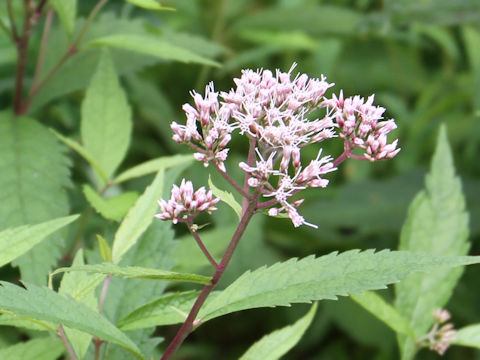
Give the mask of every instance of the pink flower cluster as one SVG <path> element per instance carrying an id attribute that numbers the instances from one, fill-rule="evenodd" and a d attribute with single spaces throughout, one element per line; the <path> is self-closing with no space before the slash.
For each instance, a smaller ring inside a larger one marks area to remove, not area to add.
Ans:
<path id="1" fill-rule="evenodd" d="M 215 204 L 220 201 L 220 198 L 213 198 L 212 190 L 206 191 L 205 187 L 201 187 L 195 192 L 191 181 L 186 181 L 183 178 L 180 187 L 174 184 L 171 193 L 171 198 L 167 201 L 160 199 L 158 203 L 162 212 L 154 216 L 162 220 L 171 220 L 175 224 L 180 221 L 182 222 L 189 217 L 193 218 L 203 211 L 210 213 L 216 209 Z"/>
<path id="2" fill-rule="evenodd" d="M 272 217 L 284 212 L 289 216 L 295 226 L 309 225 L 296 210 L 301 201 L 290 201 L 291 197 L 302 189 L 327 186 L 329 181 L 323 177 L 330 172 L 336 170 L 336 164 L 331 156 L 321 157 L 321 148 L 316 159 L 304 166 L 301 160 L 301 148 L 338 136 L 344 141 L 345 157 L 360 157 L 351 153 L 356 147 L 365 150 L 362 158 L 372 161 L 394 157 L 398 152 L 397 141 L 387 144 L 387 134 L 396 127 L 394 120 L 382 121 L 385 108 L 373 106 L 373 95 L 366 101 L 359 96 L 343 99 L 343 93 L 328 99 L 324 93 L 335 84 L 328 83 L 323 75 L 319 78 L 310 78 L 305 74 L 298 74 L 292 79 L 291 74 L 295 67 L 295 63 L 286 74 L 277 69 L 275 75 L 269 70 L 243 70 L 240 78 L 234 79 L 236 87 L 228 92 L 215 92 L 213 83 L 207 85 L 204 97 L 195 92 L 191 92 L 195 106 L 188 104 L 183 106 L 187 119 L 185 126 L 172 122 L 173 140 L 184 143 L 195 149 L 195 158 L 206 166 L 212 162 L 222 173 L 227 172 L 224 163 L 228 155 L 232 132 L 237 131 L 249 139 L 251 152 L 247 162 L 242 162 L 238 165 L 246 174 L 248 186 L 257 194 L 271 199 L 268 204 L 279 206 L 268 210 Z M 324 109 L 324 117 L 309 120 L 308 115 L 317 109 Z"/>
<path id="3" fill-rule="evenodd" d="M 366 101 L 358 95 L 344 99 L 342 90 L 338 98 L 334 95 L 331 99 L 326 100 L 322 103 L 334 111 L 333 117 L 339 130 L 339 135 L 345 142 L 345 147 L 351 150 L 357 147 L 365 150 L 364 155 L 367 160 L 374 161 L 386 158 L 392 158 L 401 150 L 397 148 L 398 139 L 391 144 L 387 144 L 387 134 L 398 127 L 393 119 L 382 121 L 385 108 L 373 105 L 374 95 L 371 95 Z"/>
<path id="4" fill-rule="evenodd" d="M 452 342 L 455 341 L 457 332 L 454 328 L 453 323 L 449 323 L 439 326 L 444 323 L 450 319 L 451 315 L 447 310 L 443 309 L 436 309 L 433 314 L 435 321 L 435 323 L 431 331 L 427 336 L 427 337 L 430 342 L 429 348 L 434 351 L 441 355 L 443 355 L 449 347 Z"/>

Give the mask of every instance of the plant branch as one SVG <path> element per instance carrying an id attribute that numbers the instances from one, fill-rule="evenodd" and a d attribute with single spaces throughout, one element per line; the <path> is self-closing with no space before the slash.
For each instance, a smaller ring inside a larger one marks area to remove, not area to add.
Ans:
<path id="1" fill-rule="evenodd" d="M 12 38 L 15 41 L 19 40 L 18 39 L 18 32 L 16 26 L 12 8 L 11 5 L 11 0 L 6 0 L 7 4 L 7 10 L 10 23 Z"/>
<path id="2" fill-rule="evenodd" d="M 212 278 L 211 284 L 205 286 L 202 290 L 195 302 L 188 315 L 187 318 L 167 348 L 161 359 L 162 360 L 166 360 L 170 359 L 193 329 L 195 325 L 195 320 L 202 306 L 211 292 L 218 283 L 230 261 L 239 242 L 246 229 L 247 226 L 255 212 L 257 202 L 258 190 L 251 199 L 249 199 L 247 208 L 243 215 L 239 224 L 229 244 L 215 273 Z"/>
<path id="3" fill-rule="evenodd" d="M 13 36 L 10 30 L 7 26 L 0 17 L 0 28 L 5 32 L 7 36 L 13 40 Z"/>
<path id="4" fill-rule="evenodd" d="M 218 270 L 219 266 L 204 244 L 201 239 L 197 231 L 196 232 L 193 228 L 194 224 L 191 218 L 188 218 L 186 222 L 189 230 L 192 235 L 195 239 L 198 245 L 203 253 L 214 267 L 214 268 Z"/>
<path id="5" fill-rule="evenodd" d="M 97 14 L 101 9 L 109 0 L 100 0 L 95 6 L 92 10 L 87 19 L 85 23 L 80 30 L 79 34 L 71 44 L 67 48 L 65 53 L 58 62 L 50 71 L 45 77 L 42 81 L 38 82 L 36 86 L 32 88 L 24 106 L 26 112 L 30 105 L 32 100 L 38 93 L 58 71 L 67 61 L 72 56 L 79 51 L 78 46 L 82 40 L 86 33 L 91 23 Z"/>
<path id="6" fill-rule="evenodd" d="M 61 339 L 64 344 L 66 349 L 69 354 L 71 360 L 75 360 L 77 359 L 73 349 L 72 348 L 67 339 L 62 325 L 58 325 L 58 329 L 59 331 L 58 335 Z"/>
<path id="7" fill-rule="evenodd" d="M 107 275 L 104 281 L 99 301 L 98 310 L 100 314 L 103 312 L 104 303 L 108 292 L 109 286 L 111 279 L 111 275 Z M 101 347 L 104 341 L 103 340 L 98 338 L 93 338 L 93 342 L 95 346 L 95 360 L 99 360 Z"/>
<path id="8" fill-rule="evenodd" d="M 37 85 L 38 80 L 43 67 L 43 63 L 45 58 L 49 35 L 54 15 L 54 10 L 50 10 L 47 14 L 45 21 L 44 28 L 42 36 L 40 49 L 38 57 L 34 76 L 30 91 L 30 94 Z"/>
<path id="9" fill-rule="evenodd" d="M 215 168 L 240 194 L 248 199 L 252 199 L 252 195 L 251 195 L 241 187 L 225 172 L 220 169 L 218 165 L 215 161 L 211 161 L 211 162 Z"/>
<path id="10" fill-rule="evenodd" d="M 252 167 L 255 160 L 255 155 L 256 139 L 252 137 L 249 137 L 249 149 L 247 158 L 247 162 L 248 166 Z M 247 194 L 249 190 L 249 186 L 248 182 L 251 176 L 250 172 L 246 172 L 245 175 L 243 189 Z M 242 213 L 246 210 L 248 203 L 248 199 L 247 197 L 243 197 L 242 202 Z"/>

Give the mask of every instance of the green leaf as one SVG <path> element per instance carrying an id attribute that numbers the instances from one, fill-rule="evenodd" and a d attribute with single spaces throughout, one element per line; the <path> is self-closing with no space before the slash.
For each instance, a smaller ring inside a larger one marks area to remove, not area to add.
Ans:
<path id="1" fill-rule="evenodd" d="M 56 360 L 64 351 L 64 346 L 60 339 L 55 339 L 50 336 L 38 338 L 6 347 L 0 349 L 0 359 L 17 360 L 33 359 L 38 360 Z"/>
<path id="2" fill-rule="evenodd" d="M 455 339 L 452 343 L 452 345 L 457 345 L 471 347 L 475 348 L 480 349 L 480 324 L 473 324 L 475 325 L 470 325 L 463 328 L 459 329 L 455 335 Z"/>
<path id="3" fill-rule="evenodd" d="M 252 30 L 246 29 L 239 33 L 239 37 L 247 41 L 258 44 L 272 45 L 278 45 L 281 49 L 315 51 L 318 47 L 318 43 L 316 39 L 302 31 L 278 32 L 264 30 L 266 31 Z"/>
<path id="4" fill-rule="evenodd" d="M 222 315 L 250 308 L 277 306 L 287 306 L 292 303 L 305 302 L 326 299 L 337 299 L 337 296 L 346 296 L 350 294 L 357 294 L 365 290 L 372 290 L 384 288 L 389 284 L 399 281 L 411 273 L 420 271 L 425 272 L 442 268 L 453 267 L 480 262 L 480 257 L 443 257 L 407 252 L 393 252 L 385 250 L 376 253 L 372 250 L 362 251 L 352 250 L 339 254 L 335 252 L 328 255 L 317 258 L 310 256 L 300 260 L 293 259 L 251 272 L 247 272 L 229 286 L 213 301 L 208 302 L 201 310 L 199 316 L 205 321 Z"/>
<path id="5" fill-rule="evenodd" d="M 65 149 L 50 131 L 33 119 L 26 117 L 16 117 L 9 111 L 2 111 L 0 115 L 0 183 L 1 192 L 0 213 L 0 230 L 23 225 L 43 222 L 68 215 L 68 199 L 64 188 L 70 184 L 69 160 L 65 155 Z M 19 265 L 22 279 L 39 284 L 44 284 L 50 270 L 57 262 L 61 255 L 62 241 L 62 232 L 56 232 L 37 245 L 13 262 L 14 267 Z"/>
<path id="6" fill-rule="evenodd" d="M 7 229 L 0 232 L 0 266 L 2 266 L 21 256 L 43 240 L 50 234 L 67 225 L 78 218 L 78 214 L 72 216 L 64 217 L 34 225 L 26 225 L 14 228 Z"/>
<path id="7" fill-rule="evenodd" d="M 105 218 L 117 221 L 123 218 L 131 207 L 132 207 L 138 198 L 138 194 L 134 191 L 126 192 L 110 198 L 102 198 L 92 187 L 87 184 L 83 185 L 83 186 L 83 193 L 93 208 Z"/>
<path id="8" fill-rule="evenodd" d="M 355 33 L 356 29 L 362 18 L 359 14 L 345 7 L 324 5 L 310 6 L 303 5 L 295 7 L 271 7 L 261 11 L 252 12 L 250 16 L 241 18 L 233 27 L 234 32 L 239 32 L 248 29 L 252 31 L 259 30 L 266 30 L 271 32 L 276 30 L 284 32 L 293 31 L 304 31 L 313 35 L 336 34 L 346 35 Z"/>
<path id="9" fill-rule="evenodd" d="M 173 265 L 172 253 L 176 245 L 171 222 L 154 221 L 137 242 L 122 259 L 121 264 L 125 265 L 134 264 L 139 266 L 151 268 L 155 267 L 170 270 Z M 159 297 L 168 285 L 168 281 L 154 281 L 138 279 L 124 279 L 113 277 L 110 282 L 109 293 L 104 306 L 105 315 L 116 322 L 147 301 Z M 160 339 L 151 337 L 154 333 L 154 328 L 129 331 L 129 337 L 137 343 L 147 358 L 159 356 L 154 354 L 154 350 Z M 126 351 L 119 347 L 112 347 L 105 360 L 130 360 L 131 356 Z M 170 171 L 171 176 L 166 176 L 166 182 L 174 181 L 177 176 Z M 123 294 L 129 294 L 128 298 Z"/>
<path id="10" fill-rule="evenodd" d="M 127 266 L 129 267 L 123 267 L 109 263 L 102 263 L 104 264 L 87 265 L 83 265 L 60 268 L 54 271 L 52 275 L 64 272 L 80 271 L 110 275 L 126 278 L 164 280 L 195 283 L 202 284 L 209 284 L 212 278 L 200 275 L 181 273 L 149 268 Z"/>
<path id="11" fill-rule="evenodd" d="M 232 193 L 225 191 L 222 190 L 216 187 L 213 183 L 210 176 L 209 175 L 208 183 L 210 188 L 213 192 L 214 195 L 218 197 L 224 202 L 232 208 L 235 212 L 239 219 L 241 218 L 242 207 L 241 206 L 235 199 Z"/>
<path id="12" fill-rule="evenodd" d="M 113 174 L 124 158 L 129 146 L 132 127 L 131 111 L 124 92 L 120 86 L 110 54 L 106 51 L 103 53 L 82 104 L 81 113 L 82 117 L 81 124 L 81 134 L 85 149 L 90 153 L 108 178 Z"/>
<path id="13" fill-rule="evenodd" d="M 275 360 L 279 359 L 295 346 L 302 337 L 310 325 L 315 315 L 317 308 L 317 303 L 314 303 L 308 313 L 296 322 L 291 325 L 275 331 L 265 336 L 249 348 L 246 353 L 245 352 L 239 360 L 255 360 L 259 359 L 266 360 Z"/>
<path id="14" fill-rule="evenodd" d="M 2 281 L 0 289 L 0 310 L 9 311 L 20 316 L 24 316 L 60 324 L 89 333 L 106 341 L 110 341 L 123 347 L 142 360 L 143 358 L 136 345 L 122 332 L 101 315 L 94 311 L 84 304 L 73 299 L 59 294 L 47 288 L 29 284 L 27 289 Z"/>
<path id="15" fill-rule="evenodd" d="M 112 253 L 111 249 L 109 245 L 103 236 L 96 234 L 99 246 L 99 251 L 101 256 L 104 261 L 108 262 L 112 262 Z"/>
<path id="16" fill-rule="evenodd" d="M 101 177 L 104 182 L 108 182 L 108 177 L 106 174 L 90 153 L 81 145 L 79 143 L 60 134 L 54 130 L 50 129 L 57 137 L 61 141 L 70 148 L 75 151 L 85 159 L 97 172 Z"/>
<path id="17" fill-rule="evenodd" d="M 441 127 L 436 150 L 432 160 L 431 170 L 426 179 L 426 188 L 417 195 L 409 209 L 408 216 L 401 233 L 399 249 L 426 253 L 438 256 L 450 256 L 467 254 L 469 246 L 467 241 L 468 235 L 468 215 L 465 208 L 465 201 L 460 180 L 456 176 L 451 151 L 448 144 L 445 127 Z M 403 282 L 396 286 L 396 301 L 395 305 L 399 313 L 408 320 L 417 338 L 424 335 L 429 329 L 433 323 L 433 311 L 437 308 L 442 308 L 447 302 L 463 270 L 463 268 L 438 270 L 434 273 L 412 275 Z M 398 336 L 403 359 L 412 359 L 416 351 L 415 342 L 404 336 Z"/>
<path id="18" fill-rule="evenodd" d="M 157 208 L 157 200 L 162 196 L 164 177 L 164 171 L 159 171 L 151 184 L 139 198 L 135 204 L 126 215 L 115 235 L 112 250 L 112 260 L 117 265 L 125 253 L 136 243 L 138 239 L 152 222 Z"/>
<path id="19" fill-rule="evenodd" d="M 196 54 L 186 48 L 182 48 L 160 38 L 148 35 L 128 34 L 116 34 L 108 36 L 95 39 L 86 44 L 86 46 L 94 47 L 95 46 L 104 46 L 129 50 L 132 51 L 143 54 L 150 55 L 164 59 L 178 61 L 186 63 L 195 63 L 218 67 L 220 66 L 220 64 L 208 58 Z"/>
<path id="20" fill-rule="evenodd" d="M 118 322 L 117 325 L 123 330 L 130 330 L 144 328 L 180 323 L 184 322 L 192 306 L 200 293 L 199 291 L 185 291 L 187 292 L 168 293 L 155 300 L 136 309 Z M 214 292 L 210 294 L 209 298 L 217 296 L 219 292 Z"/>
<path id="21" fill-rule="evenodd" d="M 97 311 L 97 307 L 98 301 L 94 293 L 94 287 L 87 294 L 83 290 L 82 282 L 89 276 L 83 273 L 68 273 L 63 276 L 58 292 L 60 294 L 70 295 L 75 299 L 83 303 L 94 311 Z M 65 332 L 70 344 L 71 344 L 75 353 L 79 359 L 83 359 L 86 353 L 92 338 L 90 334 L 74 329 L 68 327 L 64 327 Z M 83 252 L 81 248 L 76 254 L 72 263 L 72 267 L 84 265 Z"/>
<path id="22" fill-rule="evenodd" d="M 380 296 L 374 292 L 370 291 L 366 291 L 362 294 L 352 294 L 351 298 L 365 309 L 371 313 L 380 320 L 384 322 L 388 326 L 395 331 L 409 336 L 415 341 L 415 336 L 412 329 L 411 329 L 407 320 L 400 315 L 394 307 L 389 304 Z"/>
<path id="23" fill-rule="evenodd" d="M 50 4 L 56 11 L 68 34 L 71 35 L 73 31 L 74 27 L 75 20 L 77 7 L 77 0 L 50 0 Z"/>
<path id="24" fill-rule="evenodd" d="M 175 10 L 174 8 L 161 6 L 159 1 L 153 0 L 127 0 L 128 2 L 133 4 L 139 7 L 151 10 Z"/>
<path id="25" fill-rule="evenodd" d="M 209 297 L 199 314 L 198 318 L 206 321 L 233 312 L 254 308 L 282 306 L 288 306 L 292 303 L 302 303 L 325 299 L 336 300 L 338 296 L 346 296 L 369 290 L 381 289 L 392 283 L 397 282 L 413 272 L 424 272 L 470 264 L 480 263 L 480 256 L 443 257 L 400 251 L 383 250 L 376 253 L 372 250 L 362 251 L 352 250 L 340 254 L 336 252 L 317 258 L 310 256 L 299 260 L 295 258 L 269 267 L 262 267 L 252 272 L 248 271 L 240 277 L 224 290 Z M 159 320 L 162 325 L 183 322 L 182 318 L 172 314 L 178 311 L 171 308 L 164 297 L 138 308 L 121 322 L 123 329 L 159 325 L 154 322 Z M 182 300 L 187 305 L 179 310 L 183 311 L 193 304 Z M 165 319 L 169 319 L 175 322 L 167 323 Z M 180 298 L 173 298 L 178 302 Z"/>
<path id="26" fill-rule="evenodd" d="M 183 164 L 189 163 L 193 161 L 193 155 L 175 155 L 162 157 L 145 162 L 126 170 L 120 174 L 112 181 L 116 184 L 118 184 L 131 179 L 140 177 L 149 174 L 153 173 Z"/>
<path id="27" fill-rule="evenodd" d="M 22 328 L 31 330 L 40 331 L 49 331 L 56 332 L 57 328 L 54 324 L 44 321 L 37 320 L 32 318 L 20 316 L 15 316 L 17 315 L 7 312 L 0 315 L 0 325 L 5 326 L 10 326 Z"/>

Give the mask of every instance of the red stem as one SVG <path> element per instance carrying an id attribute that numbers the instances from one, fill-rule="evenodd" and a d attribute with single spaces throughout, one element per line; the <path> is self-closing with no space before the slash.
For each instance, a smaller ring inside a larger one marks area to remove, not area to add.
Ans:
<path id="1" fill-rule="evenodd" d="M 255 194 L 255 198 L 248 201 L 248 205 L 234 234 L 229 244 L 215 273 L 212 278 L 211 284 L 205 286 L 196 300 L 185 321 L 170 344 L 167 348 L 161 359 L 162 360 L 170 359 L 193 329 L 195 320 L 198 313 L 209 295 L 221 278 L 233 255 L 238 243 L 245 231 L 248 224 L 255 212 L 257 194 Z"/>
<path id="2" fill-rule="evenodd" d="M 206 247 L 198 234 L 193 228 L 194 224 L 191 218 L 188 218 L 186 222 L 190 232 L 195 239 L 198 245 L 211 264 L 213 265 L 215 269 L 219 270 L 219 266 Z"/>
<path id="3" fill-rule="evenodd" d="M 248 199 L 252 199 L 252 197 L 248 192 L 248 191 L 244 189 L 239 185 L 225 172 L 220 169 L 218 165 L 215 161 L 211 161 L 211 162 L 217 171 L 234 187 L 242 196 L 247 198 Z"/>
<path id="4" fill-rule="evenodd" d="M 58 335 L 61 339 L 64 344 L 64 345 L 68 352 L 71 360 L 76 360 L 76 356 L 73 349 L 72 348 L 67 339 L 62 325 L 58 325 L 58 329 L 59 331 Z"/>

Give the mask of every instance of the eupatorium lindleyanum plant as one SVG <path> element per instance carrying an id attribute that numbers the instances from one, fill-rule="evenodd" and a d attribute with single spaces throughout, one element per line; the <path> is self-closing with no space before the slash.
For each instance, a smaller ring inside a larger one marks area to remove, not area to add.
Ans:
<path id="1" fill-rule="evenodd" d="M 383 120 L 385 108 L 373 105 L 374 94 L 366 100 L 359 96 L 344 98 L 342 90 L 339 96 L 328 97 L 325 92 L 335 84 L 328 83 L 323 75 L 320 79 L 310 78 L 305 74 L 298 74 L 292 79 L 295 63 L 288 72 L 264 70 L 243 70 L 240 78 L 233 79 L 237 87 L 227 92 L 216 92 L 212 82 L 206 87 L 204 96 L 191 92 L 195 105 L 185 104 L 183 108 L 187 118 L 185 126 L 172 122 L 173 138 L 176 142 L 188 145 L 197 152 L 193 156 L 207 166 L 212 165 L 232 186 L 242 197 L 242 208 L 240 222 L 220 262 L 216 262 L 200 238 L 194 219 L 203 211 L 212 212 L 220 198 L 214 198 L 211 189 L 208 193 L 203 186 L 195 192 L 191 181 L 182 180 L 180 187 L 174 185 L 170 200 L 159 200 L 161 212 L 155 216 L 160 219 L 186 223 L 202 251 L 216 270 L 210 284 L 206 285 L 199 295 L 182 326 L 164 354 L 162 359 L 168 359 L 177 349 L 195 326 L 198 312 L 222 276 L 250 220 L 255 213 L 267 209 L 270 216 L 287 215 L 295 227 L 305 225 L 316 227 L 301 216 L 298 210 L 304 199 L 292 200 L 293 196 L 308 188 L 325 188 L 328 184 L 327 174 L 338 169 L 338 165 L 348 158 L 373 161 L 393 158 L 400 150 L 397 146 L 398 139 L 389 144 L 386 135 L 397 127 L 393 119 Z M 246 161 L 237 164 L 245 173 L 243 186 L 239 184 L 228 174 L 225 164 L 229 151 L 228 145 L 235 131 L 248 139 L 249 146 L 246 150 Z M 335 159 L 330 155 L 322 156 L 322 147 L 319 148 L 317 157 L 306 164 L 301 155 L 302 149 L 307 146 L 313 146 L 329 139 L 343 142 L 344 152 Z M 322 108 L 325 113 L 324 117 L 311 120 L 308 115 Z M 358 149 L 360 154 L 353 153 Z"/>

